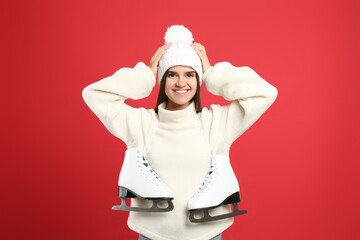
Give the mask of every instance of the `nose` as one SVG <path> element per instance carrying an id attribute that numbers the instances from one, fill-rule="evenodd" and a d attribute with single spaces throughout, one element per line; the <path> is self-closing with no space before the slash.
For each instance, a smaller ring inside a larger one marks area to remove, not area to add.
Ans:
<path id="1" fill-rule="evenodd" d="M 185 77 L 180 76 L 180 78 L 179 76 L 176 82 L 176 86 L 178 87 L 182 87 L 186 86 L 186 82 Z"/>

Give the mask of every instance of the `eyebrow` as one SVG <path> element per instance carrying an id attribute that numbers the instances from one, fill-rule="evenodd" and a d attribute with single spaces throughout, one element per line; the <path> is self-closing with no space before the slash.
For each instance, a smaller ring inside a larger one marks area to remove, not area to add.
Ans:
<path id="1" fill-rule="evenodd" d="M 176 74 L 179 72 L 174 71 L 169 71 L 168 73 Z M 190 73 L 197 73 L 194 71 L 193 71 L 184 72 L 187 74 Z"/>

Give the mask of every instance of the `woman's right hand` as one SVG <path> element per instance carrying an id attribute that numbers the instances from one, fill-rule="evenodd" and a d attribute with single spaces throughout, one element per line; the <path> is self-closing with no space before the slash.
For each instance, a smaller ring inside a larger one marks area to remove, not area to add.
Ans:
<path id="1" fill-rule="evenodd" d="M 149 66 L 153 73 L 156 79 L 157 75 L 157 72 L 159 61 L 164 53 L 165 53 L 166 49 L 168 49 L 171 45 L 171 43 L 168 43 L 162 46 L 156 51 L 154 55 L 151 59 Z"/>

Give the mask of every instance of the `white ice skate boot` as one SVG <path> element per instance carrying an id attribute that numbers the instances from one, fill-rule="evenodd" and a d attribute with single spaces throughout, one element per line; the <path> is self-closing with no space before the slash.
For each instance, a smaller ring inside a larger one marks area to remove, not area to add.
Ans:
<path id="1" fill-rule="evenodd" d="M 143 150 L 140 148 L 131 148 L 126 150 L 123 164 L 120 172 L 118 184 L 119 190 L 118 194 L 121 199 L 121 205 L 112 207 L 113 210 L 148 212 L 165 212 L 173 210 L 174 207 L 171 201 L 173 198 L 172 192 L 164 183 L 152 168 L 147 160 L 143 157 Z M 134 198 L 137 197 L 148 200 L 153 200 L 153 204 L 152 207 L 148 208 L 130 207 L 126 205 L 126 198 Z M 168 206 L 164 208 L 158 207 L 158 202 L 164 200 L 168 202 Z"/>
<path id="2" fill-rule="evenodd" d="M 212 221 L 223 219 L 240 215 L 247 213 L 247 210 L 238 210 L 237 204 L 240 200 L 240 192 L 238 182 L 231 166 L 229 157 L 224 155 L 215 155 L 213 151 L 209 140 L 201 124 L 199 116 L 197 116 L 198 122 L 201 130 L 212 156 L 211 162 L 211 166 L 200 187 L 188 203 L 188 209 L 190 212 L 189 218 L 191 222 L 196 223 Z M 216 216 L 210 216 L 209 210 L 223 205 L 224 204 L 233 204 L 233 212 Z M 204 213 L 202 218 L 195 218 L 196 212 L 202 212 Z"/>
<path id="3" fill-rule="evenodd" d="M 188 203 L 188 209 L 190 212 L 189 220 L 194 223 L 213 221 L 236 216 L 247 213 L 247 210 L 238 210 L 237 203 L 240 202 L 240 192 L 238 182 L 230 164 L 229 157 L 222 155 L 213 155 L 211 168 L 204 179 L 202 185 Z M 224 204 L 233 204 L 233 211 L 227 214 L 215 216 L 210 216 L 208 210 Z M 204 214 L 203 218 L 195 218 L 195 213 L 203 210 Z"/>

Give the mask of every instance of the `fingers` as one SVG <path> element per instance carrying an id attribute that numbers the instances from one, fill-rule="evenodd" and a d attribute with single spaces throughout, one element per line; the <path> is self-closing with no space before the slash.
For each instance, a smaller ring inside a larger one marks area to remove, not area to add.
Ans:
<path id="1" fill-rule="evenodd" d="M 192 45 L 196 52 L 199 56 L 201 60 L 203 68 L 203 72 L 207 72 L 205 71 L 211 66 L 206 53 L 205 48 L 204 46 L 199 43 L 194 42 Z"/>
<path id="2" fill-rule="evenodd" d="M 191 45 L 193 46 L 195 50 L 197 50 L 201 52 L 205 52 L 205 47 L 199 43 L 195 42 Z"/>
<path id="3" fill-rule="evenodd" d="M 199 56 L 202 61 L 206 59 L 207 59 L 206 50 L 205 52 L 205 47 L 199 43 L 194 42 L 192 45 L 192 46 L 195 50 Z"/>
<path id="4" fill-rule="evenodd" d="M 203 46 L 199 43 L 194 42 L 192 45 L 192 46 L 196 52 L 199 56 L 201 59 L 205 54 L 206 56 L 206 52 L 204 46 Z"/>
<path id="5" fill-rule="evenodd" d="M 160 59 L 163 54 L 165 53 L 166 49 L 168 49 L 171 45 L 171 43 L 168 43 L 164 45 L 159 48 L 158 49 L 155 53 L 154 56 L 155 59 Z"/>
<path id="6" fill-rule="evenodd" d="M 157 50 L 151 59 L 150 62 L 149 66 L 156 78 L 157 73 L 157 69 L 159 61 L 160 60 L 162 56 L 165 52 L 171 45 L 171 43 L 167 43 L 159 48 Z"/>

